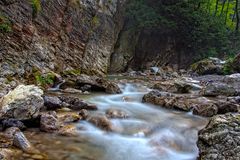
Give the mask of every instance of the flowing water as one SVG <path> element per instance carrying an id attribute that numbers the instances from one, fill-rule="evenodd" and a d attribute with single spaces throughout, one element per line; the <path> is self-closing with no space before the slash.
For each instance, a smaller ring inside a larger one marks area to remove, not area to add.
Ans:
<path id="1" fill-rule="evenodd" d="M 170 110 L 166 110 L 158 106 L 141 103 L 142 96 L 149 91 L 149 89 L 139 84 L 125 84 L 121 86 L 123 93 L 118 95 L 107 95 L 103 94 L 89 97 L 84 97 L 89 101 L 96 104 L 99 109 L 97 112 L 103 113 L 110 108 L 116 108 L 127 112 L 130 117 L 127 119 L 112 119 L 111 121 L 118 132 L 105 132 L 87 122 L 83 121 L 76 124 L 79 129 L 79 137 L 63 137 L 49 134 L 37 133 L 27 133 L 27 135 L 33 144 L 44 153 L 48 155 L 50 159 L 69 160 L 192 160 L 196 159 L 198 152 L 196 144 L 197 138 L 197 132 L 206 125 L 207 119 L 192 115 L 191 113 L 178 112 Z"/>

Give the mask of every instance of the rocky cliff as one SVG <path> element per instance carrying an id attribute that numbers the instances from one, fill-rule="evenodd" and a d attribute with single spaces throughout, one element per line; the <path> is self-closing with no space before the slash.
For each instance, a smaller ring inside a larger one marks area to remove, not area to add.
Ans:
<path id="1" fill-rule="evenodd" d="M 113 51 L 115 43 L 122 25 L 122 15 L 124 0 L 64 0 L 0 0 L 0 22 L 2 27 L 0 30 L 0 68 L 1 76 L 17 76 L 22 78 L 28 74 L 37 70 L 44 72 L 53 71 L 57 73 L 68 70 L 77 70 L 82 73 L 102 75 L 106 73 L 110 56 Z"/>

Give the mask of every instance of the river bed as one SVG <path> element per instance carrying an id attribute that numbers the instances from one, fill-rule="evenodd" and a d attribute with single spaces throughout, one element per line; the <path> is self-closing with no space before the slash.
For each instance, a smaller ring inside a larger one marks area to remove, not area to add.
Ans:
<path id="1" fill-rule="evenodd" d="M 116 132 L 107 132 L 100 129 L 85 121 L 81 121 L 74 125 L 77 125 L 79 136 L 75 137 L 64 137 L 46 133 L 25 131 L 25 134 L 34 146 L 43 153 L 47 155 L 52 160 L 195 160 L 198 154 L 198 149 L 196 145 L 197 137 L 197 132 L 207 124 L 207 119 L 193 115 L 190 113 L 173 111 L 164 109 L 158 106 L 147 104 L 141 102 L 143 95 L 151 90 L 140 84 L 136 84 L 126 83 L 128 84 L 121 84 L 122 94 L 115 95 L 99 94 L 83 97 L 88 101 L 97 105 L 98 109 L 97 113 L 104 114 L 107 109 L 112 108 L 120 109 L 128 113 L 129 118 L 125 119 L 110 119 L 116 129 Z"/>

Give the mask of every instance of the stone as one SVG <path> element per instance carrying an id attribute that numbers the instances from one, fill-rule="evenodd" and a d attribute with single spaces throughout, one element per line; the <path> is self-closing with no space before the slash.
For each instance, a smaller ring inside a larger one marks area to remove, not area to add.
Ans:
<path id="1" fill-rule="evenodd" d="M 54 112 L 43 113 L 41 114 L 40 121 L 40 130 L 44 132 L 48 132 L 51 133 L 56 131 L 59 130 L 60 125 L 57 117 L 56 112 L 52 111 Z"/>
<path id="2" fill-rule="evenodd" d="M 81 111 L 80 109 L 79 115 L 80 115 L 82 120 L 86 120 L 89 114 L 87 110 L 86 109 L 82 109 Z"/>
<path id="3" fill-rule="evenodd" d="M 76 113 L 68 112 L 60 112 L 62 113 L 58 113 L 58 118 L 61 123 L 70 123 L 79 121 L 82 117 L 80 115 Z"/>
<path id="4" fill-rule="evenodd" d="M 29 153 L 33 152 L 33 148 L 29 141 L 28 140 L 23 133 L 18 131 L 18 133 L 17 131 L 14 135 L 13 141 L 13 145 L 19 148 L 25 152 Z"/>
<path id="5" fill-rule="evenodd" d="M 31 153 L 35 150 L 34 149 L 31 144 L 25 136 L 20 130 L 20 129 L 16 127 L 13 127 L 6 129 L 4 133 L 5 137 L 11 141 L 12 145 L 13 145 L 18 148 L 24 151 L 24 152 Z"/>
<path id="6" fill-rule="evenodd" d="M 20 121 L 15 119 L 9 118 L 11 119 L 6 119 L 2 121 L 3 130 L 4 129 L 12 127 L 16 127 L 20 129 L 21 130 L 27 129 L 26 128 L 26 127 L 23 122 Z"/>
<path id="7" fill-rule="evenodd" d="M 76 126 L 71 124 L 67 125 L 65 125 L 61 126 L 61 127 L 58 132 L 59 135 L 63 136 L 67 136 L 71 137 L 74 136 L 78 136 L 78 132 Z"/>
<path id="8" fill-rule="evenodd" d="M 70 96 L 66 96 L 62 95 L 64 96 L 59 96 L 59 98 L 63 103 L 67 104 L 66 108 L 67 107 L 73 110 L 79 110 L 83 109 L 92 110 L 97 110 L 97 106 L 93 104 L 90 104 L 86 102 L 79 98 Z"/>
<path id="9" fill-rule="evenodd" d="M 223 160 L 239 160 L 240 154 L 240 132 L 239 128 L 240 124 L 240 116 L 239 112 L 234 114 L 230 113 L 229 114 L 219 115 L 215 116 L 210 119 L 210 121 L 206 127 L 199 132 L 198 136 L 199 136 L 197 144 L 199 149 L 199 155 L 198 159 L 201 160 L 216 160 L 214 159 Z"/>
<path id="10" fill-rule="evenodd" d="M 106 109 L 106 113 L 105 111 L 107 118 L 117 118 L 124 119 L 129 117 L 128 113 L 127 113 L 124 111 L 120 109 L 111 108 L 107 110 Z"/>
<path id="11" fill-rule="evenodd" d="M 77 81 L 76 82 L 78 87 L 80 88 L 86 86 L 84 85 L 89 85 L 91 86 L 91 90 L 94 91 L 104 91 L 104 92 L 112 94 L 121 93 L 121 91 L 117 84 L 106 79 L 97 77 L 95 76 L 88 76 L 83 74 L 77 77 Z"/>
<path id="12" fill-rule="evenodd" d="M 113 126 L 111 122 L 106 116 L 102 115 L 92 115 L 88 117 L 87 120 L 89 122 L 95 125 L 95 126 L 100 128 L 106 131 L 113 131 Z"/>
<path id="13" fill-rule="evenodd" d="M 54 110 L 59 109 L 63 107 L 62 101 L 56 96 L 44 96 L 44 106 L 45 106 L 47 110 Z"/>
<path id="14" fill-rule="evenodd" d="M 237 93 L 236 89 L 232 86 L 224 83 L 216 82 L 212 82 L 214 83 L 211 83 L 202 88 L 201 93 L 201 95 L 206 96 L 217 96 L 221 95 L 228 96 L 233 96 L 237 94 Z"/>
<path id="15" fill-rule="evenodd" d="M 71 88 L 67 88 L 63 90 L 64 93 L 75 94 L 82 94 L 83 93 L 82 90 Z"/>
<path id="16" fill-rule="evenodd" d="M 191 66 L 191 70 L 194 72 L 195 72 L 200 75 L 215 74 L 223 74 L 224 61 L 219 60 L 221 59 L 215 58 L 208 58 L 210 59 L 205 59 L 195 63 Z"/>
<path id="17" fill-rule="evenodd" d="M 189 93 L 192 88 L 193 87 L 189 84 L 183 81 L 175 81 L 174 84 L 177 90 L 177 93 Z"/>
<path id="18" fill-rule="evenodd" d="M 3 118 L 13 118 L 19 120 L 24 120 L 34 118 L 36 118 L 39 114 L 40 109 L 44 106 L 44 101 L 42 97 L 43 93 L 43 92 L 39 87 L 32 85 L 26 85 L 28 86 L 22 85 L 17 86 L 14 90 L 9 92 L 8 94 L 3 97 L 0 103 L 0 117 Z"/>

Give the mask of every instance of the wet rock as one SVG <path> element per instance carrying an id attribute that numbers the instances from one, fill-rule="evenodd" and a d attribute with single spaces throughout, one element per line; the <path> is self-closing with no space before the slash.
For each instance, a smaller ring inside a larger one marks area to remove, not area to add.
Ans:
<path id="1" fill-rule="evenodd" d="M 80 88 L 83 92 L 88 91 L 90 91 L 92 86 L 90 85 L 86 85 L 88 84 L 84 85 L 81 87 Z"/>
<path id="2" fill-rule="evenodd" d="M 203 88 L 201 91 L 201 95 L 206 96 L 217 96 L 221 95 L 228 96 L 233 96 L 237 94 L 237 93 L 236 89 L 232 86 L 224 83 L 214 83 L 216 82 L 208 84 L 204 87 Z"/>
<path id="3" fill-rule="evenodd" d="M 205 160 L 216 160 L 214 159 L 223 160 L 238 160 L 240 156 L 240 132 L 239 128 L 240 124 L 240 113 L 235 113 L 237 114 L 232 114 L 218 115 L 214 117 L 211 118 L 209 123 L 204 129 L 199 132 L 199 138 L 197 143 L 198 145 L 199 151 L 199 155 L 198 159 Z"/>
<path id="4" fill-rule="evenodd" d="M 209 103 L 199 103 L 194 106 L 193 110 L 193 114 L 202 116 L 206 117 L 210 117 L 215 115 L 218 114 L 218 109 L 217 105 L 213 104 L 215 103 L 207 102 Z"/>
<path id="5" fill-rule="evenodd" d="M 58 118 L 61 123 L 70 123 L 79 121 L 82 117 L 78 114 L 76 113 L 66 112 L 62 112 L 64 113 L 58 113 Z"/>
<path id="6" fill-rule="evenodd" d="M 9 93 L 3 97 L 0 103 L 0 117 L 5 118 L 14 118 L 20 120 L 24 120 L 34 118 L 38 116 L 40 110 L 42 106 L 43 108 L 44 101 L 42 97 L 43 93 L 43 91 L 39 88 L 33 85 L 23 86 L 25 85 L 19 85 L 19 86 Z"/>
<path id="7" fill-rule="evenodd" d="M 174 84 L 174 83 L 167 81 L 163 82 L 161 82 L 154 84 L 153 89 L 158 89 L 156 90 L 167 92 L 171 92 L 172 93 L 177 92 L 177 89 L 175 85 Z"/>
<path id="8" fill-rule="evenodd" d="M 143 96 L 143 102 L 149 103 L 170 109 L 174 109 L 178 110 L 189 111 L 191 110 L 192 106 L 190 102 L 187 97 L 181 96 L 175 96 L 169 93 L 160 92 L 156 91 L 152 91 Z"/>
<path id="9" fill-rule="evenodd" d="M 175 83 L 174 84 L 177 90 L 177 93 L 189 93 L 192 88 L 193 87 L 189 84 L 183 81 L 175 81 Z"/>
<path id="10" fill-rule="evenodd" d="M 6 119 L 2 121 L 3 130 L 4 129 L 12 127 L 16 127 L 20 129 L 21 130 L 27 129 L 26 128 L 26 127 L 23 122 L 20 121 L 15 119 Z"/>
<path id="11" fill-rule="evenodd" d="M 123 118 L 121 119 L 125 118 L 128 118 L 129 116 L 125 111 L 118 109 L 111 108 L 107 110 L 106 109 L 106 113 L 105 111 L 107 118 Z"/>
<path id="12" fill-rule="evenodd" d="M 113 126 L 111 122 L 106 116 L 102 115 L 91 115 L 93 116 L 89 116 L 87 119 L 87 121 L 95 125 L 95 126 L 107 131 L 113 131 Z"/>
<path id="13" fill-rule="evenodd" d="M 20 149 L 24 151 L 24 152 L 31 153 L 35 150 L 34 149 L 28 140 L 25 136 L 20 130 L 20 129 L 16 127 L 13 127 L 6 129 L 4 133 L 4 136 L 11 141 L 12 145 L 13 145 Z"/>
<path id="14" fill-rule="evenodd" d="M 200 75 L 213 74 L 223 74 L 223 70 L 224 64 L 226 62 L 219 60 L 221 59 L 215 58 L 208 58 L 210 59 L 205 59 L 195 63 L 191 66 L 191 70 L 194 72 L 195 72 Z"/>
<path id="15" fill-rule="evenodd" d="M 82 90 L 71 88 L 67 88 L 63 90 L 64 93 L 75 94 L 82 94 L 83 93 Z"/>
<path id="16" fill-rule="evenodd" d="M 80 109 L 79 115 L 80 115 L 82 120 L 86 120 L 89 114 L 87 110 L 86 109 L 82 109 L 81 111 Z"/>
<path id="17" fill-rule="evenodd" d="M 62 102 L 58 97 L 54 96 L 44 96 L 44 106 L 45 106 L 47 110 L 54 110 L 62 108 L 63 106 Z"/>
<path id="18" fill-rule="evenodd" d="M 218 114 L 224 114 L 230 112 L 236 112 L 240 111 L 240 107 L 239 103 L 235 102 L 237 101 L 233 102 L 229 101 L 225 101 L 217 100 L 216 104 L 218 107 Z"/>
<path id="19" fill-rule="evenodd" d="M 67 104 L 66 108 L 67 107 L 73 110 L 79 110 L 83 109 L 92 110 L 97 110 L 97 106 L 92 104 L 90 104 L 86 102 L 81 99 L 76 97 L 66 96 L 59 96 L 59 98 L 63 103 Z"/>
<path id="20" fill-rule="evenodd" d="M 18 158 L 16 157 L 19 157 L 21 153 L 21 151 L 16 149 L 10 148 L 0 148 L 0 159 L 3 160 L 13 160 Z"/>
<path id="21" fill-rule="evenodd" d="M 84 91 L 89 91 L 89 90 L 91 87 L 91 91 L 99 91 L 106 92 L 112 94 L 121 93 L 121 91 L 117 84 L 106 79 L 97 77 L 98 76 L 90 76 L 83 74 L 82 74 L 75 78 L 73 77 L 68 79 L 62 86 L 66 88 L 67 87 L 68 87 L 70 83 L 74 88 L 83 90 Z"/>
<path id="22" fill-rule="evenodd" d="M 50 112 L 46 113 L 42 113 L 40 120 L 40 130 L 45 132 L 49 132 L 51 133 L 56 131 L 59 130 L 59 123 L 57 117 L 56 112 Z"/>
<path id="23" fill-rule="evenodd" d="M 18 133 L 17 131 L 14 135 L 13 141 L 13 145 L 19 148 L 25 152 L 29 153 L 33 152 L 33 148 L 28 140 L 23 133 L 18 131 Z"/>
<path id="24" fill-rule="evenodd" d="M 58 132 L 59 135 L 66 136 L 77 136 L 78 134 L 76 126 L 74 125 L 68 124 L 70 125 L 65 125 L 61 126 L 61 127 Z"/>

